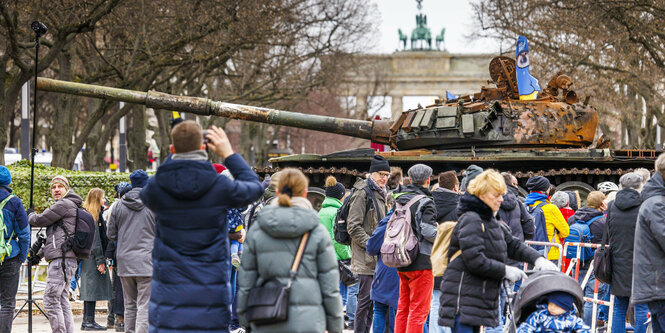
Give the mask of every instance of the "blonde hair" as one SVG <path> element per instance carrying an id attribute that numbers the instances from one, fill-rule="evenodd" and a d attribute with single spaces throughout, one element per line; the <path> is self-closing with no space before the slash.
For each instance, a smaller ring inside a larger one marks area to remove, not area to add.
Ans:
<path id="1" fill-rule="evenodd" d="M 600 209 L 600 208 L 603 203 L 605 199 L 605 195 L 602 192 L 598 191 L 593 191 L 588 194 L 587 199 L 587 206 L 591 208 Z"/>
<path id="2" fill-rule="evenodd" d="M 83 204 L 83 208 L 85 208 L 93 217 L 97 223 L 98 220 L 102 205 L 101 202 L 104 197 L 104 191 L 99 188 L 92 188 L 88 193 Z"/>
<path id="3" fill-rule="evenodd" d="M 474 178 L 469 184 L 467 188 L 467 192 L 472 195 L 479 196 L 483 195 L 491 191 L 495 191 L 499 193 L 505 193 L 507 189 L 506 184 L 504 178 L 498 171 L 492 169 L 488 169 L 483 172 Z"/>
<path id="4" fill-rule="evenodd" d="M 308 179 L 300 170 L 292 168 L 287 168 L 280 172 L 277 188 L 278 194 L 278 206 L 291 207 L 291 198 L 294 196 L 303 196 L 307 190 L 309 182 Z"/>

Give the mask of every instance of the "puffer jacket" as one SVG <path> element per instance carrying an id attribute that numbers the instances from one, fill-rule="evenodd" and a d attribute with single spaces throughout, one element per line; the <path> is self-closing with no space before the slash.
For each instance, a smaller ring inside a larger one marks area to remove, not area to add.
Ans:
<path id="1" fill-rule="evenodd" d="M 367 253 L 365 249 L 366 244 L 379 222 L 386 215 L 386 199 L 376 187 L 373 181 L 369 179 L 359 179 L 354 185 L 355 191 L 352 196 L 347 219 L 347 229 L 351 239 L 351 249 L 352 253 L 351 264 L 351 269 L 353 273 L 360 275 L 373 275 L 376 264 L 376 256 L 372 256 Z M 368 198 L 364 188 L 369 186 L 375 196 L 378 207 L 375 207 L 373 203 L 369 205 L 369 211 L 366 211 L 367 207 L 367 200 L 373 200 Z"/>
<path id="2" fill-rule="evenodd" d="M 665 183 L 661 175 L 657 171 L 652 178 L 647 182 L 641 194 L 643 202 L 639 211 L 635 235 L 632 289 L 632 301 L 637 304 L 665 300 L 665 284 L 663 280 L 665 276 L 665 240 L 665 196 Z"/>
<path id="3" fill-rule="evenodd" d="M 64 197 L 56 202 L 40 214 L 34 213 L 30 213 L 29 220 L 30 225 L 37 227 L 46 227 L 46 242 L 38 254 L 48 261 L 58 258 L 62 258 L 63 256 L 61 249 L 62 244 L 66 241 L 66 236 L 65 231 L 55 223 L 62 220 L 62 225 L 71 236 L 75 230 L 77 209 L 82 205 L 82 198 L 72 190 L 69 190 Z M 69 249 L 63 257 L 76 259 L 76 257 L 73 251 Z"/>
<path id="4" fill-rule="evenodd" d="M 434 202 L 431 198 L 431 192 L 427 189 L 418 185 L 410 184 L 406 188 L 404 193 L 397 194 L 396 202 L 401 205 L 405 205 L 417 195 L 425 195 L 425 198 L 421 199 L 410 207 L 411 217 L 411 227 L 418 240 L 418 254 L 409 266 L 398 268 L 398 271 L 404 272 L 424 270 L 431 270 L 432 268 L 430 257 L 433 244 L 437 234 L 436 209 Z"/>
<path id="5" fill-rule="evenodd" d="M 342 205 L 341 201 L 332 197 L 326 197 L 321 206 L 322 207 L 318 214 L 321 223 L 327 230 L 331 238 L 335 251 L 337 260 L 345 260 L 351 258 L 351 251 L 350 246 L 340 244 L 334 240 L 334 231 L 333 229 L 336 216 L 339 209 Z"/>
<path id="6" fill-rule="evenodd" d="M 152 276 L 152 253 L 155 235 L 155 217 L 152 211 L 145 207 L 140 198 L 141 188 L 133 188 L 120 199 L 114 208 L 109 218 L 108 227 L 108 238 L 117 242 L 116 255 L 117 262 L 118 276 L 123 277 L 141 277 Z"/>
<path id="7" fill-rule="evenodd" d="M 289 333 L 308 332 L 342 332 L 343 327 L 342 306 L 339 290 L 339 278 L 338 267 L 330 237 L 324 226 L 320 224 L 318 216 L 307 199 L 300 197 L 292 197 L 293 208 L 276 206 L 277 202 L 260 210 L 255 225 L 248 232 L 241 261 L 238 297 L 238 315 L 242 324 L 248 327 L 246 317 L 248 297 L 251 289 L 261 286 L 267 281 L 276 279 L 285 285 L 289 279 L 289 272 L 303 234 L 310 231 L 310 238 L 305 249 L 295 280 L 290 291 L 288 321 L 276 324 L 256 326 L 252 324 L 252 332 Z"/>
<path id="8" fill-rule="evenodd" d="M 16 196 L 8 200 L 8 201 L 2 209 L 3 219 L 5 225 L 7 229 L 6 238 L 0 240 L 5 242 L 9 241 L 12 248 L 10 255 L 5 260 L 18 256 L 20 262 L 24 262 L 27 258 L 30 245 L 30 230 L 27 216 L 21 200 Z M 12 190 L 8 187 L 0 186 L 0 201 L 4 200 L 11 195 Z"/>
<path id="9" fill-rule="evenodd" d="M 462 254 L 451 262 L 444 273 L 440 289 L 442 293 L 440 300 L 439 319 L 439 325 L 453 327 L 455 323 L 456 316 L 460 315 L 460 322 L 464 325 L 494 327 L 500 323 L 498 314 L 500 287 L 505 274 L 506 259 L 510 258 L 516 260 L 533 264 L 541 256 L 538 252 L 527 246 L 511 235 L 509 229 L 504 225 L 496 220 L 491 209 L 477 197 L 466 193 L 460 200 L 458 212 L 461 214 L 453 232 L 448 253 L 452 254 L 461 249 Z"/>
<path id="10" fill-rule="evenodd" d="M 503 201 L 497 214 L 499 219 L 505 223 L 510 227 L 511 234 L 522 242 L 533 238 L 535 231 L 535 226 L 533 217 L 529 214 L 524 205 L 510 189 L 513 186 L 509 186 L 509 190 L 503 197 Z M 523 265 L 521 263 L 510 259 L 506 262 L 512 266 L 519 267 Z"/>
<path id="11" fill-rule="evenodd" d="M 642 200 L 639 192 L 633 189 L 626 188 L 619 191 L 616 196 L 616 199 L 610 203 L 607 213 L 606 220 L 608 231 L 609 249 L 611 254 L 612 270 L 612 281 L 610 285 L 612 293 L 617 296 L 630 297 L 633 272 L 633 262 L 635 231 L 639 211 Z"/>

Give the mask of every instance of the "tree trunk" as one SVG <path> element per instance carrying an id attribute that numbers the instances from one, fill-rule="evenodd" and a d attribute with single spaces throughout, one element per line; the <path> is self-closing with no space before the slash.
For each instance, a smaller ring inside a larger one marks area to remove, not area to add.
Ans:
<path id="1" fill-rule="evenodd" d="M 161 165 L 164 161 L 170 153 L 169 147 L 171 142 L 170 132 L 171 128 L 170 124 L 171 124 L 169 113 L 162 110 L 155 110 L 155 114 L 157 118 L 158 122 L 158 127 L 155 132 L 156 137 L 155 139 L 160 150 L 159 161 Z"/>
<path id="2" fill-rule="evenodd" d="M 80 108 L 80 97 L 67 94 L 58 94 L 57 98 L 55 115 L 53 118 L 53 126 L 48 136 L 48 140 L 51 146 L 53 156 L 52 165 L 70 170 L 73 166 L 78 151 L 72 151 L 73 136 L 75 132 L 76 116 Z M 63 50 L 58 59 L 60 67 L 60 79 L 70 81 L 72 78 L 72 73 L 70 57 L 67 50 Z M 87 163 L 84 167 L 88 168 Z"/>
<path id="3" fill-rule="evenodd" d="M 128 161 L 128 167 L 130 170 L 145 169 L 147 165 L 147 155 L 149 146 L 146 140 L 146 117 L 145 106 L 136 105 L 130 114 L 131 124 L 127 133 Z"/>

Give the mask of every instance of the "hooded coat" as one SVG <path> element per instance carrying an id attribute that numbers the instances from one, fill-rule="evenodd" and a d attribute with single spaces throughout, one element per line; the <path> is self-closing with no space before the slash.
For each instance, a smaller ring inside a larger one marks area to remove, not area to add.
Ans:
<path id="1" fill-rule="evenodd" d="M 508 186 L 509 190 L 503 197 L 503 201 L 498 212 L 498 218 L 510 227 L 511 234 L 522 242 L 533 239 L 535 231 L 535 226 L 533 217 L 529 214 L 524 205 L 511 190 L 512 186 Z M 507 263 L 516 267 L 521 267 L 522 263 L 509 259 Z"/>
<path id="2" fill-rule="evenodd" d="M 217 174 L 210 162 L 197 160 L 175 159 L 161 165 L 139 195 L 145 206 L 154 212 L 156 219 L 155 239 L 152 256 L 153 262 L 153 275 L 149 313 L 150 331 L 169 332 L 192 332 L 205 331 L 228 332 L 231 298 L 227 215 L 228 208 L 239 208 L 250 204 L 261 196 L 263 189 L 258 177 L 238 154 L 234 154 L 225 159 L 225 165 L 231 172 L 236 180 Z"/>
<path id="3" fill-rule="evenodd" d="M 66 241 L 66 235 L 62 228 L 55 224 L 62 219 L 64 227 L 71 236 L 75 230 L 77 209 L 82 205 L 82 198 L 72 190 L 69 190 L 64 197 L 56 202 L 40 214 L 34 213 L 30 213 L 29 220 L 30 225 L 37 227 L 46 227 L 46 242 L 38 254 L 47 261 L 64 257 L 61 248 L 62 244 Z M 74 252 L 70 250 L 64 253 L 65 258 L 77 259 Z"/>
<path id="4" fill-rule="evenodd" d="M 638 191 L 626 187 L 618 192 L 615 200 L 610 203 L 607 213 L 607 224 L 612 266 L 612 281 L 610 285 L 612 293 L 617 296 L 630 297 L 633 271 L 633 259 L 635 232 L 638 214 L 642 200 Z"/>
<path id="5" fill-rule="evenodd" d="M 318 214 L 321 224 L 323 224 L 330 236 L 335 250 L 337 260 L 345 260 L 351 258 L 351 251 L 350 246 L 340 244 L 334 240 L 334 222 L 338 211 L 342 204 L 341 200 L 331 197 L 326 197 L 321 205 L 321 209 Z"/>
<path id="6" fill-rule="evenodd" d="M 460 315 L 460 322 L 464 325 L 494 327 L 499 325 L 499 313 L 498 313 L 500 288 L 505 272 L 506 260 L 509 258 L 523 262 L 533 263 L 541 256 L 538 252 L 524 244 L 510 234 L 509 228 L 496 220 L 491 209 L 477 197 L 467 193 L 461 197 L 459 205 L 460 216 L 453 232 L 448 253 L 452 254 L 461 249 L 462 254 L 450 262 L 444 273 L 440 289 L 442 293 L 440 300 L 439 321 L 440 326 L 454 327 L 456 316 Z"/>
<path id="7" fill-rule="evenodd" d="M 547 241 L 550 242 L 554 241 L 557 242 L 559 238 L 566 238 L 569 234 L 569 225 L 563 217 L 561 212 L 556 205 L 550 203 L 548 197 L 544 194 L 537 192 L 530 192 L 525 199 L 525 204 L 530 207 L 534 208 L 542 202 L 546 202 L 541 207 L 546 224 Z M 546 258 L 549 260 L 559 260 L 559 249 L 556 247 L 551 247 Z M 538 233 L 537 226 L 534 229 L 534 235 Z M 534 213 L 533 217 L 535 222 L 537 218 Z M 557 237 L 553 237 L 555 232 Z"/>
<path id="8" fill-rule="evenodd" d="M 653 177 L 647 182 L 641 194 L 643 202 L 639 211 L 635 235 L 634 250 L 632 294 L 632 301 L 637 304 L 665 300 L 665 283 L 663 283 L 665 275 L 665 250 L 665 218 L 665 183 L 660 173 L 655 173 Z"/>
<path id="9" fill-rule="evenodd" d="M 261 286 L 267 281 L 274 279 L 285 285 L 289 279 L 289 272 L 298 248 L 301 238 L 307 232 L 311 232 L 294 282 L 290 288 L 288 320 L 284 322 L 270 325 L 252 326 L 252 332 L 288 333 L 309 332 L 320 332 L 341 333 L 343 328 L 343 317 L 341 298 L 339 291 L 339 277 L 338 266 L 331 240 L 326 228 L 319 222 L 319 218 L 307 199 L 300 197 L 292 197 L 293 207 L 283 207 L 273 204 L 262 209 L 258 214 L 255 226 L 248 231 L 241 262 L 238 296 L 238 315 L 242 325 L 248 326 L 246 318 L 248 296 L 251 289 Z"/>
<path id="10" fill-rule="evenodd" d="M 4 223 L 7 228 L 6 238 L 0 240 L 6 242 L 10 239 L 10 245 L 12 246 L 12 250 L 9 256 L 4 259 L 7 260 L 18 256 L 20 262 L 24 262 L 27 258 L 30 245 L 30 228 L 25 210 L 21 200 L 17 197 L 12 197 L 5 205 L 2 209 Z M 5 186 L 0 186 L 0 202 L 4 200 L 11 194 L 12 190 Z"/>
<path id="11" fill-rule="evenodd" d="M 108 227 L 108 236 L 110 240 L 117 241 L 116 255 L 118 276 L 123 277 L 148 277 L 152 276 L 152 254 L 155 235 L 155 216 L 152 211 L 146 208 L 140 198 L 141 188 L 134 188 L 122 197 L 115 206 L 109 218 Z"/>

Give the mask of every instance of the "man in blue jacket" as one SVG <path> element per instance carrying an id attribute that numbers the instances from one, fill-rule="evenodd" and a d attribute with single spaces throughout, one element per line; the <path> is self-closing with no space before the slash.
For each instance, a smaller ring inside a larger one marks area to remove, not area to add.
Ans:
<path id="1" fill-rule="evenodd" d="M 195 121 L 185 121 L 172 128 L 171 160 L 161 166 L 143 189 L 140 196 L 144 204 L 156 214 L 156 229 L 153 253 L 153 277 L 149 313 L 150 332 L 228 332 L 231 299 L 227 213 L 227 209 L 247 206 L 263 195 L 263 188 L 257 176 L 239 154 L 235 154 L 224 131 L 214 126 L 208 132 L 207 137 L 210 150 L 225 159 L 225 165 L 236 180 L 217 174 L 209 160 L 203 142 L 201 127 Z"/>
<path id="2" fill-rule="evenodd" d="M 2 213 L 3 218 L 0 222 L 6 229 L 0 224 L 0 230 L 6 230 L 0 234 L 0 241 L 5 245 L 9 244 L 11 251 L 0 263 L 0 333 L 9 333 L 12 329 L 12 322 L 16 301 L 16 295 L 19 283 L 19 273 L 21 264 L 25 261 L 28 255 L 30 240 L 30 229 L 26 213 L 23 205 L 21 201 L 18 197 L 11 195 L 12 191 L 9 187 L 11 180 L 11 175 L 8 169 L 4 166 L 0 166 L 0 202 L 3 202 Z"/>

